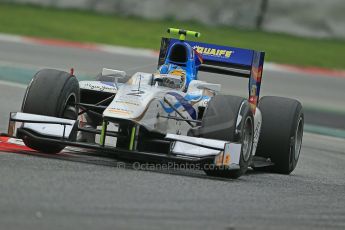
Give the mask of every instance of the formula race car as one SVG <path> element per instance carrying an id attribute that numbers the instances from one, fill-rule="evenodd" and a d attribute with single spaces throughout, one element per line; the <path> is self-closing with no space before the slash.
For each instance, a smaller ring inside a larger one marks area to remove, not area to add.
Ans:
<path id="1" fill-rule="evenodd" d="M 61 152 L 67 145 L 104 152 L 122 160 L 128 160 L 141 162 L 185 164 L 205 171 L 207 175 L 236 178 L 246 173 L 248 166 L 258 170 L 289 174 L 294 170 L 298 161 L 302 142 L 304 119 L 301 103 L 292 99 L 270 96 L 259 98 L 264 59 L 264 52 L 246 49 L 209 44 L 186 40 L 186 37 L 199 37 L 201 33 L 171 28 L 167 32 L 179 38 L 162 38 L 157 70 L 153 73 L 139 72 L 130 77 L 123 71 L 104 68 L 95 81 L 78 81 L 74 74 L 52 69 L 43 69 L 36 74 L 28 86 L 23 101 L 21 111 L 10 114 L 8 135 L 23 140 L 26 146 L 41 152 L 55 154 Z M 248 78 L 248 98 L 229 95 L 220 95 L 221 85 L 198 80 L 198 71 Z"/>

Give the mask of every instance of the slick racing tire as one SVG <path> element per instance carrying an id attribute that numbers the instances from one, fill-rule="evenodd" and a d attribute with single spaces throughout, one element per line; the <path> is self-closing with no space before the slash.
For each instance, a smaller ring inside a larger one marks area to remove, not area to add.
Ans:
<path id="1" fill-rule="evenodd" d="M 257 168 L 257 170 L 274 172 L 284 174 L 290 174 L 296 167 L 299 157 L 302 144 L 304 120 L 304 116 L 301 103 L 296 100 L 287 98 L 270 96 L 264 96 L 259 103 L 259 108 L 262 114 L 262 123 L 261 132 L 257 148 L 256 155 L 265 158 L 270 158 L 274 165 L 266 168 Z"/>
<path id="2" fill-rule="evenodd" d="M 201 127 L 196 132 L 200 137 L 241 143 L 242 146 L 240 158 L 239 169 L 229 169 L 225 167 L 211 167 L 204 170 L 207 175 L 212 176 L 231 178 L 238 178 L 246 172 L 252 158 L 252 153 L 254 134 L 254 118 L 249 106 L 247 100 L 241 97 L 226 95 L 217 95 L 211 99 L 206 110 L 202 120 Z M 237 125 L 238 115 L 242 116 L 241 122 Z"/>
<path id="3" fill-rule="evenodd" d="M 27 113 L 50 116 L 69 119 L 76 120 L 78 116 L 78 107 L 74 104 L 79 103 L 80 94 L 79 96 L 79 83 L 75 76 L 68 74 L 70 73 L 52 69 L 43 69 L 36 74 L 27 88 L 22 105 L 22 112 Z M 24 137 L 23 140 L 27 146 L 38 151 L 48 153 L 57 153 L 64 149 L 65 145 L 56 144 L 35 140 L 28 137 Z M 76 138 L 76 132 L 74 132 L 70 135 L 72 140 Z"/>

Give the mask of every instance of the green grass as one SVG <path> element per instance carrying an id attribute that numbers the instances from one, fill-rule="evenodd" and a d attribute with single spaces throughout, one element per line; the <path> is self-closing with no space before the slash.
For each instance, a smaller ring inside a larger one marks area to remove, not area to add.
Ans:
<path id="1" fill-rule="evenodd" d="M 156 21 L 146 20 L 130 17 L 130 18 L 111 15 L 103 15 L 90 12 L 85 12 L 74 10 L 58 10 L 50 8 L 44 8 L 20 5 L 4 4 L 0 4 L 0 32 L 5 33 L 64 39 L 76 41 L 103 43 L 126 46 L 159 49 L 160 41 L 160 36 L 166 36 L 165 32 L 168 27 L 173 27 L 189 29 L 199 31 L 203 34 L 199 41 L 261 50 L 266 51 L 266 60 L 274 62 L 292 64 L 304 66 L 316 66 L 341 69 L 345 69 L 345 42 L 340 40 L 333 40 L 302 38 L 282 34 L 270 33 L 255 31 L 241 30 L 223 26 L 211 27 L 192 22 L 178 22 L 170 20 Z"/>

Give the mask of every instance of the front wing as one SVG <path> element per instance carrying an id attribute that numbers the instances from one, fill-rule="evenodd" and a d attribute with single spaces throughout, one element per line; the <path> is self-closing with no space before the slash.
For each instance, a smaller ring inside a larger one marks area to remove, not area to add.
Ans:
<path id="1" fill-rule="evenodd" d="M 135 149 L 131 150 L 93 143 L 87 143 L 74 141 L 71 137 L 73 132 L 78 130 L 78 122 L 71 120 L 53 117 L 22 113 L 11 113 L 10 118 L 8 134 L 9 136 L 21 139 L 30 138 L 42 142 L 48 142 L 52 144 L 61 144 L 66 146 L 70 146 L 101 151 L 107 154 L 110 154 L 116 158 L 124 160 L 135 160 L 145 162 L 173 162 L 177 164 L 197 164 L 201 166 L 206 165 L 220 166 L 232 169 L 238 169 L 239 165 L 241 150 L 241 144 L 203 138 L 171 134 L 167 134 L 162 140 L 152 140 L 155 141 L 164 141 L 170 144 L 170 151 L 167 153 L 142 152 Z"/>

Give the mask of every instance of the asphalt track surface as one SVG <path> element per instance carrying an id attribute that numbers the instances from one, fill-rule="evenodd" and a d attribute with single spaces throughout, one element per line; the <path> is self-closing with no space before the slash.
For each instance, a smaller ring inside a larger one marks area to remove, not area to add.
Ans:
<path id="1" fill-rule="evenodd" d="M 198 229 L 345 229 L 345 143 L 344 139 L 323 136 L 305 133 L 303 146 L 299 162 L 295 171 L 289 176 L 256 172 L 252 171 L 237 180 L 218 179 L 205 176 L 203 172 L 187 170 L 132 169 L 137 165 L 125 164 L 111 158 L 83 152 L 72 152 L 53 156 L 33 153 L 14 153 L 10 150 L 0 153 L 0 229 Z M 79 73 L 96 75 L 103 66 L 135 71 L 134 66 L 142 66 L 141 70 L 148 71 L 154 69 L 155 58 L 136 58 L 82 50 L 40 46 L 30 46 L 11 43 L 0 43 L 0 62 L 20 65 L 28 68 L 55 67 L 61 69 L 69 69 L 72 65 Z M 345 79 L 277 73 L 271 71 L 266 73 L 262 91 L 265 94 L 288 96 L 300 99 L 303 103 L 312 106 L 324 105 L 325 111 L 339 109 L 343 104 Z M 19 110 L 25 87 L 16 84 L 0 82 L 0 130 L 5 131 L 7 126 L 8 112 Z M 240 93 L 247 88 L 242 78 L 229 80 L 225 77 L 208 77 L 203 74 L 202 78 L 222 83 L 224 92 Z M 325 90 L 325 86 L 329 87 L 333 90 Z"/>

